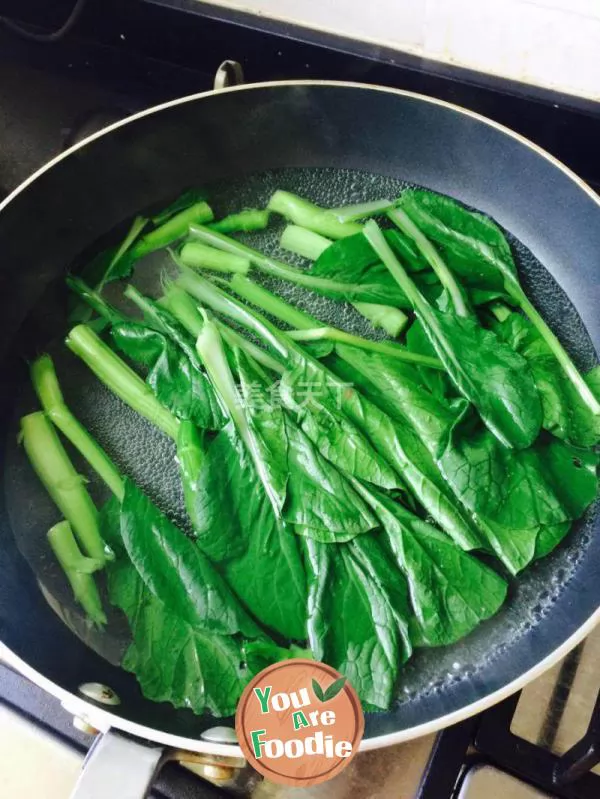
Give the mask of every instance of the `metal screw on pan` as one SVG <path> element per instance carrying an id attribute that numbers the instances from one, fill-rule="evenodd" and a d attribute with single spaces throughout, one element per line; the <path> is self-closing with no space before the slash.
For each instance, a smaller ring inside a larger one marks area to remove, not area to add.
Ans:
<path id="1" fill-rule="evenodd" d="M 113 706 L 119 705 L 121 700 L 118 695 L 109 687 L 99 683 L 93 682 L 81 684 L 78 689 L 79 693 L 91 700 L 104 705 Z"/>
<path id="2" fill-rule="evenodd" d="M 81 716 L 73 716 L 73 725 L 76 729 L 85 734 L 90 735 L 98 735 L 99 731 L 92 725 L 85 718 Z"/>

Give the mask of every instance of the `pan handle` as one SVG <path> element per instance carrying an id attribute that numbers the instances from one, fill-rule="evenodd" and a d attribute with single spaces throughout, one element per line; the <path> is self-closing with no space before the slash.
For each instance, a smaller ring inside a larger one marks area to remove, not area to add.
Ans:
<path id="1" fill-rule="evenodd" d="M 214 90 L 220 90 L 228 87 L 242 85 L 245 83 L 243 69 L 239 62 L 232 60 L 224 60 L 217 69 L 214 80 Z"/>
<path id="2" fill-rule="evenodd" d="M 105 799 L 109 797 L 119 797 L 119 799 L 145 799 L 154 780 L 167 758 L 165 748 L 129 738 L 110 730 L 97 738 L 84 761 L 82 771 L 70 799 Z"/>

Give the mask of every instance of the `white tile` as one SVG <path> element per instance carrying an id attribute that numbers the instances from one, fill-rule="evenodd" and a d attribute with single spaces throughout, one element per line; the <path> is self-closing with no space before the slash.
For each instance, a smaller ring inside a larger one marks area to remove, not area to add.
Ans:
<path id="1" fill-rule="evenodd" d="M 420 0 L 372 0 L 366 5 L 364 0 L 213 0 L 223 5 L 398 50 L 416 54 L 487 73 L 600 100 L 600 0 Z"/>
<path id="2" fill-rule="evenodd" d="M 521 2 L 544 7 L 562 10 L 574 14 L 583 16 L 600 18 L 600 0 L 521 0 Z"/>
<path id="3" fill-rule="evenodd" d="M 0 705 L 0 796 L 7 799 L 37 797 L 45 799 L 65 799 L 71 794 L 81 769 L 82 757 L 71 749 L 20 716 L 4 706 Z"/>
<path id="4" fill-rule="evenodd" d="M 425 8 L 424 3 L 405 0 L 372 0 L 366 5 L 360 0 L 214 0 L 220 5 L 256 13 L 287 22 L 326 31 L 340 35 L 365 41 L 373 41 L 384 45 L 415 52 L 421 50 Z"/>

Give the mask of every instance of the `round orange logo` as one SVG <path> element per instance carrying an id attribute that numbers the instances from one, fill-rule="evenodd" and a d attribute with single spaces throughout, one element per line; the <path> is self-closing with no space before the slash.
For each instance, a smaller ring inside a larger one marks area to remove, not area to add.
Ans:
<path id="1" fill-rule="evenodd" d="M 267 779 L 273 782 L 299 787 L 314 785 L 331 779 L 347 766 L 358 750 L 364 729 L 364 717 L 357 694 L 345 677 L 328 665 L 308 659 L 292 659 L 277 663 L 263 670 L 247 686 L 239 702 L 236 715 L 236 731 L 239 743 L 248 762 Z"/>

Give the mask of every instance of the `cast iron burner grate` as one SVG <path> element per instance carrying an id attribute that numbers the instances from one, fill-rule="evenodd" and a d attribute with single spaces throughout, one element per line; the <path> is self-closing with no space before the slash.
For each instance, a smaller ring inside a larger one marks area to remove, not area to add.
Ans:
<path id="1" fill-rule="evenodd" d="M 532 743 L 511 732 L 511 726 L 521 694 L 517 694 L 478 716 L 441 732 L 437 738 L 420 786 L 417 799 L 453 799 L 459 795 L 463 781 L 472 768 L 486 764 L 513 775 L 523 782 L 558 799 L 598 799 L 600 795 L 600 775 L 590 772 L 600 761 L 600 691 L 586 733 L 569 751 L 559 757 L 546 748 Z M 568 657 L 562 667 L 568 667 Z"/>

